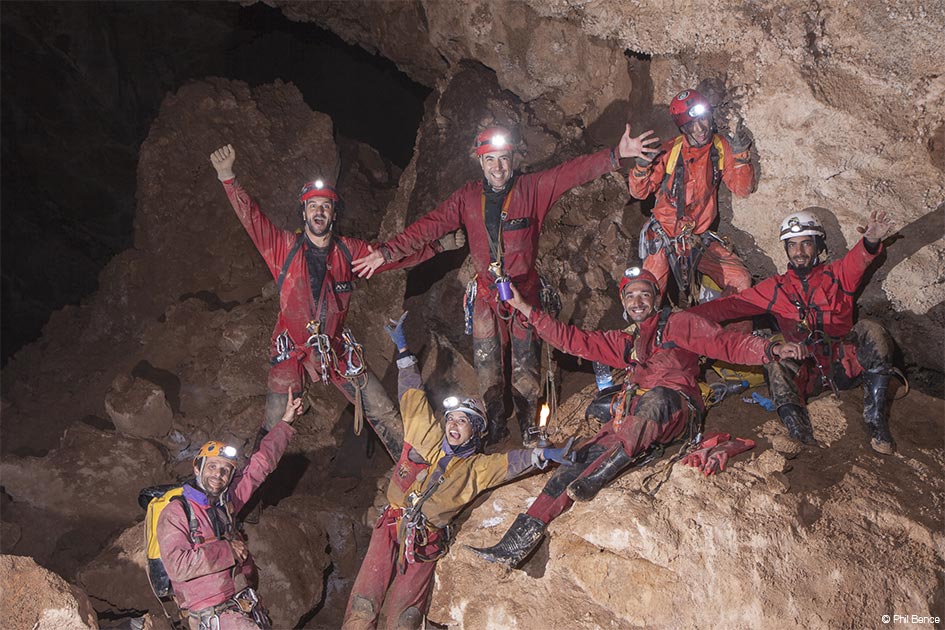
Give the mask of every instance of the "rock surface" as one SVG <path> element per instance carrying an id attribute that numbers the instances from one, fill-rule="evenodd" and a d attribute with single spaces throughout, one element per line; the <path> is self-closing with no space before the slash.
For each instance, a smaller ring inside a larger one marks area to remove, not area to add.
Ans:
<path id="1" fill-rule="evenodd" d="M 66 582 L 60 577 L 36 564 L 31 558 L 18 556 L 2 555 L 0 559 L 0 581 L 3 585 L 3 596 L 0 600 L 0 616 L 3 620 L 3 627 L 12 630 L 29 630 L 98 629 L 97 617 L 88 598 L 82 590 Z"/>

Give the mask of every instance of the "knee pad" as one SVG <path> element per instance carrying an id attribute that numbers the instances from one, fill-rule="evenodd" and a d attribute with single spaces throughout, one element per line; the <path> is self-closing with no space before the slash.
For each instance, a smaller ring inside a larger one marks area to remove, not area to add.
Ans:
<path id="1" fill-rule="evenodd" d="M 632 414 L 658 423 L 662 425 L 669 421 L 673 415 L 681 410 L 683 403 L 681 395 L 676 391 L 666 387 L 658 386 L 644 393 L 637 402 Z"/>
<path id="2" fill-rule="evenodd" d="M 375 620 L 376 614 L 373 602 L 369 599 L 359 595 L 354 595 L 351 604 L 346 620 L 371 621 Z"/>
<path id="3" fill-rule="evenodd" d="M 416 607 L 410 606 L 399 615 L 396 623 L 395 630 L 416 630 L 420 628 L 423 620 L 423 615 Z"/>

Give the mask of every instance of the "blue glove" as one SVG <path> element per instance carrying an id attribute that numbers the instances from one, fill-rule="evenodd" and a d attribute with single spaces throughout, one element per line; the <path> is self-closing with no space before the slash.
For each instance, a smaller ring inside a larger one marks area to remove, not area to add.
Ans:
<path id="1" fill-rule="evenodd" d="M 757 392 L 753 392 L 751 395 L 752 400 L 757 404 L 767 411 L 772 412 L 776 410 L 774 402 L 767 398 Z"/>
<path id="2" fill-rule="evenodd" d="M 557 448 L 547 448 L 541 449 L 541 455 L 544 460 L 549 461 L 553 461 L 565 466 L 569 466 L 574 463 L 575 455 L 571 450 L 575 438 L 571 436 L 563 447 Z"/>
<path id="3" fill-rule="evenodd" d="M 408 346 L 405 337 L 404 324 L 408 313 L 406 310 L 398 320 L 389 319 L 389 324 L 385 324 L 384 328 L 396 346 L 398 350 L 404 349 Z"/>

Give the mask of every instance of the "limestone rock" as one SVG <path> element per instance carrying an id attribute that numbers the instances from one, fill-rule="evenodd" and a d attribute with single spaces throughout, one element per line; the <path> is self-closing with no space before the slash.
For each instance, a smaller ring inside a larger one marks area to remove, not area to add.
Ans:
<path id="1" fill-rule="evenodd" d="M 54 573 L 39 566 L 30 557 L 2 555 L 0 559 L 0 580 L 3 584 L 3 596 L 0 600 L 0 614 L 4 627 L 13 630 L 53 630 L 89 628 L 97 630 L 99 627 L 96 616 L 88 597 L 82 590 L 70 584 Z"/>
<path id="2" fill-rule="evenodd" d="M 117 429 L 127 436 L 140 438 L 164 436 L 171 430 L 173 413 L 168 403 L 163 388 L 149 381 L 121 375 L 114 380 L 105 400 L 105 409 Z"/>
<path id="3" fill-rule="evenodd" d="M 147 578 L 147 566 L 145 540 L 145 523 L 142 521 L 124 530 L 113 542 L 100 553 L 77 574 L 76 582 L 93 598 L 94 605 L 99 612 L 109 612 L 114 614 L 129 610 L 151 610 L 156 613 L 160 613 L 159 604 L 152 591 Z"/>

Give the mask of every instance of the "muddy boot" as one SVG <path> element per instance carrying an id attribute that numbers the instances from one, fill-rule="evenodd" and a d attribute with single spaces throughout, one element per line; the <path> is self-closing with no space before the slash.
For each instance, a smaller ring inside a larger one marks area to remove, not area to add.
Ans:
<path id="1" fill-rule="evenodd" d="M 567 487 L 567 493 L 570 498 L 578 502 L 592 501 L 603 487 L 621 473 L 630 463 L 632 459 L 626 452 L 622 445 L 616 444 L 595 468 L 589 468 L 578 478 Z"/>
<path id="2" fill-rule="evenodd" d="M 517 516 L 515 521 L 500 541 L 496 545 L 486 548 L 476 548 L 467 545 L 467 548 L 488 562 L 505 564 L 511 568 L 516 568 L 538 545 L 543 537 L 547 525 L 538 518 L 522 513 Z"/>
<path id="3" fill-rule="evenodd" d="M 888 425 L 888 415 L 886 411 L 887 390 L 891 375 L 887 373 L 864 372 L 862 376 L 864 389 L 864 419 L 871 435 L 871 446 L 875 452 L 888 455 L 894 452 L 893 442 Z"/>
<path id="4" fill-rule="evenodd" d="M 795 440 L 804 444 L 815 445 L 819 445 L 814 436 L 807 409 L 798 405 L 789 403 L 780 406 L 777 411 L 780 418 L 787 430 L 790 437 Z"/>

